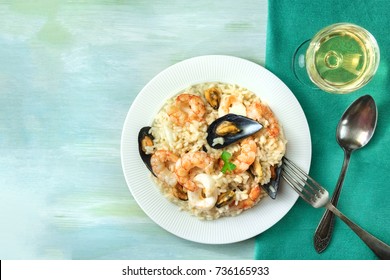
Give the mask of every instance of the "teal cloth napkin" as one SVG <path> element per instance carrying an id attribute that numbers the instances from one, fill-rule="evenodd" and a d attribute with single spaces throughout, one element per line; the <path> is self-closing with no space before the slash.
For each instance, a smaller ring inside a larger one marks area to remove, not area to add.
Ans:
<path id="1" fill-rule="evenodd" d="M 266 53 L 266 68 L 278 76 L 293 92 L 303 108 L 310 128 L 312 143 L 312 158 L 310 175 L 318 181 L 332 194 L 340 172 L 344 155 L 335 138 L 335 133 L 338 122 L 345 109 L 355 100 L 362 95 L 369 94 L 373 97 L 378 107 L 378 122 L 375 134 L 367 146 L 353 153 L 340 198 L 338 208 L 351 219 L 371 233 L 388 244 L 390 243 L 390 155 L 389 151 L 390 143 L 390 78 L 389 74 L 390 60 L 390 3 L 386 0 L 378 1 L 352 0 L 323 1 L 303 0 L 299 1 L 281 0 L 271 0 L 268 7 L 269 11 Z M 293 54 L 300 43 L 310 38 L 323 27 L 338 22 L 349 22 L 362 26 L 371 32 L 377 40 L 380 48 L 381 58 L 379 69 L 371 82 L 360 90 L 346 95 L 331 94 L 302 85 L 294 76 L 291 67 Z M 329 246 L 322 254 L 318 254 L 313 247 L 313 234 L 324 212 L 323 208 L 316 210 L 299 198 L 289 213 L 273 227 L 256 237 L 255 259 L 283 259 L 287 260 L 298 259 L 302 260 L 311 259 L 378 259 L 369 248 L 340 220 L 336 219 L 334 234 Z"/>

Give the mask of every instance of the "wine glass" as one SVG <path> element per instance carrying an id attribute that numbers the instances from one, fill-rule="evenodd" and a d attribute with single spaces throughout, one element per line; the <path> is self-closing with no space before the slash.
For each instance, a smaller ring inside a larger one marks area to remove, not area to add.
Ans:
<path id="1" fill-rule="evenodd" d="M 380 51 L 376 40 L 370 32 L 363 28 L 354 24 L 348 23 L 338 23 L 326 27 L 321 30 L 311 39 L 304 42 L 299 46 L 294 54 L 293 61 L 293 67 L 294 73 L 298 80 L 307 85 L 321 89 L 327 92 L 343 94 L 355 91 L 368 83 L 372 78 L 378 67 L 380 59 Z"/>

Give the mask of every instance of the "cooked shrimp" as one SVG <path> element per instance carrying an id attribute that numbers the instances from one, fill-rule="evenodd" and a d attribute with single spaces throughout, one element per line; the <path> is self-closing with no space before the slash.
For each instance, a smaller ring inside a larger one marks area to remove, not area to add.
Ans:
<path id="1" fill-rule="evenodd" d="M 278 136 L 280 131 L 279 124 L 273 113 L 270 108 L 266 105 L 265 105 L 260 102 L 256 101 L 248 106 L 247 111 L 247 116 L 261 123 L 266 128 L 269 133 L 271 137 L 276 137 Z M 262 121 L 265 120 L 266 122 Z"/>
<path id="2" fill-rule="evenodd" d="M 257 186 L 252 187 L 249 192 L 248 197 L 247 199 L 239 201 L 237 205 L 238 208 L 246 210 L 254 206 L 258 201 L 260 197 L 261 191 L 259 185 L 255 185 Z"/>
<path id="3" fill-rule="evenodd" d="M 177 180 L 183 187 L 190 191 L 194 191 L 199 187 L 192 179 L 200 172 L 198 171 L 205 172 L 210 174 L 212 170 L 213 164 L 212 158 L 208 156 L 206 152 L 202 151 L 197 151 L 195 152 L 189 152 L 183 155 L 176 163 L 175 168 L 175 172 Z"/>
<path id="4" fill-rule="evenodd" d="M 246 116 L 246 108 L 245 106 L 236 96 L 232 95 L 223 95 L 222 98 L 218 111 L 219 118 L 229 113 L 234 113 L 234 114 Z"/>
<path id="5" fill-rule="evenodd" d="M 206 108 L 204 103 L 200 96 L 188 94 L 184 93 L 177 96 L 174 103 L 168 110 L 167 112 L 172 122 L 173 122 L 177 125 L 182 126 L 195 120 L 200 121 L 204 121 L 204 116 L 206 112 Z"/>
<path id="6" fill-rule="evenodd" d="M 157 177 L 159 179 L 168 185 L 172 187 L 174 187 L 177 183 L 177 179 L 175 175 L 174 170 L 175 165 L 179 158 L 176 155 L 169 151 L 165 150 L 158 150 L 152 155 L 151 160 L 151 164 L 153 171 Z"/>
<path id="7" fill-rule="evenodd" d="M 244 139 L 240 142 L 240 151 L 233 155 L 232 163 L 236 165 L 236 167 L 233 172 L 236 174 L 241 173 L 247 170 L 255 160 L 256 156 L 256 152 L 257 146 L 253 138 L 249 137 Z"/>
<path id="8" fill-rule="evenodd" d="M 198 187 L 195 191 L 189 191 L 187 192 L 189 204 L 198 209 L 205 210 L 209 210 L 214 207 L 217 201 L 218 195 L 217 188 L 215 185 L 215 180 L 211 176 L 207 174 L 202 173 L 195 176 L 193 180 L 197 183 Z M 204 197 L 202 196 L 204 192 Z"/>

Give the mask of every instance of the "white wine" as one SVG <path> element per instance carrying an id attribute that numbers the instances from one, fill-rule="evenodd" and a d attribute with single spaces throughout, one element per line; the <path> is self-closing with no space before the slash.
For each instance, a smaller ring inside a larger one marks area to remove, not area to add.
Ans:
<path id="1" fill-rule="evenodd" d="M 380 57 L 378 44 L 373 36 L 366 30 L 358 26 L 347 23 L 339 23 L 327 27 L 316 34 L 311 41 L 306 53 L 306 69 L 311 80 L 320 88 L 328 92 L 339 93 L 348 93 L 358 89 L 365 85 L 373 76 L 378 68 Z"/>

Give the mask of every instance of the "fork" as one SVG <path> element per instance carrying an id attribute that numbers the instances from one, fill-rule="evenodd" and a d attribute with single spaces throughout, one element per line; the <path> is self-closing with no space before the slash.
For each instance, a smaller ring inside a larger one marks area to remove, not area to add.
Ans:
<path id="1" fill-rule="evenodd" d="M 297 192 L 302 199 L 311 205 L 316 208 L 324 207 L 335 214 L 353 230 L 379 258 L 389 260 L 390 258 L 390 247 L 386 244 L 358 226 L 337 209 L 329 200 L 329 193 L 318 183 L 295 164 L 290 160 L 284 157 L 282 167 L 282 176 L 287 183 Z"/>

